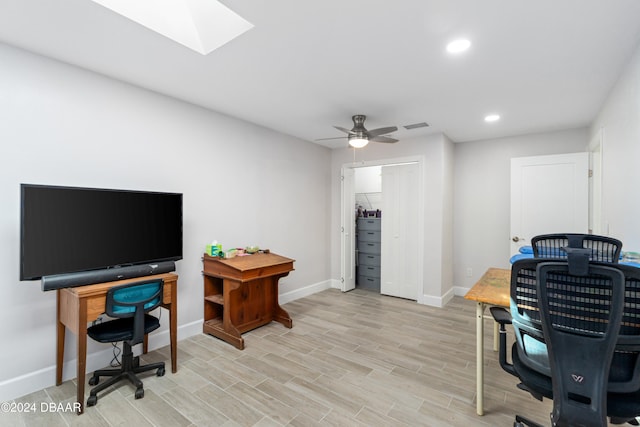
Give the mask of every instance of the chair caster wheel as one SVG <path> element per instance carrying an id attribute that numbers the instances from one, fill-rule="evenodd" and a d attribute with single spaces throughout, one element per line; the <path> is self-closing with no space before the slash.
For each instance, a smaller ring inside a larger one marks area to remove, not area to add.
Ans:
<path id="1" fill-rule="evenodd" d="M 89 385 L 94 386 L 98 384 L 99 382 L 99 376 L 93 376 L 89 379 L 88 383 Z"/>
<path id="2" fill-rule="evenodd" d="M 156 375 L 159 377 L 161 377 L 165 375 L 165 368 L 158 368 Z"/>
<path id="3" fill-rule="evenodd" d="M 97 396 L 91 395 L 87 400 L 87 405 L 88 407 L 96 405 L 98 398 L 97 400 Z"/>
<path id="4" fill-rule="evenodd" d="M 144 397 L 144 389 L 142 388 L 137 388 L 135 392 L 135 399 L 140 399 Z"/>

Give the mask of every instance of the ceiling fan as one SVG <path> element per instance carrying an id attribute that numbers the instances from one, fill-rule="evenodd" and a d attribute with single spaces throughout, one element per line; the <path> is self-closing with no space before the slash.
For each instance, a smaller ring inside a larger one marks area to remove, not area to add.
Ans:
<path id="1" fill-rule="evenodd" d="M 363 126 L 366 119 L 366 115 L 354 115 L 352 118 L 354 125 L 351 130 L 338 126 L 333 127 L 347 134 L 346 138 L 349 140 L 349 145 L 355 148 L 361 148 L 367 145 L 371 141 L 375 142 L 390 143 L 398 142 L 397 139 L 386 136 L 388 134 L 397 131 L 397 127 L 395 126 L 386 127 L 368 130 Z M 317 139 L 316 141 L 324 140 L 339 139 L 345 138 L 346 137 L 341 137 L 337 138 L 327 138 Z"/>

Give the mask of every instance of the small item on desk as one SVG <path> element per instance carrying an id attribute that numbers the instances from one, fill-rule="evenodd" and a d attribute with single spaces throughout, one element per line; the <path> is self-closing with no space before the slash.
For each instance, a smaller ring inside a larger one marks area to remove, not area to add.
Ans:
<path id="1" fill-rule="evenodd" d="M 224 258 L 227 259 L 234 258 L 237 254 L 237 249 L 231 249 L 225 252 L 224 253 Z"/>
<path id="2" fill-rule="evenodd" d="M 206 245 L 206 254 L 212 256 L 216 257 L 217 256 L 222 256 L 223 252 L 222 249 L 222 245 L 220 244 L 215 240 L 210 244 Z"/>
<path id="3" fill-rule="evenodd" d="M 640 253 L 636 252 L 635 252 L 626 251 L 622 253 L 622 260 L 623 262 L 634 263 L 639 263 L 640 261 Z"/>
<path id="4" fill-rule="evenodd" d="M 252 246 L 247 246 L 245 249 L 246 253 L 251 254 L 257 253 L 260 249 L 259 247 L 255 245 L 250 245 Z"/>

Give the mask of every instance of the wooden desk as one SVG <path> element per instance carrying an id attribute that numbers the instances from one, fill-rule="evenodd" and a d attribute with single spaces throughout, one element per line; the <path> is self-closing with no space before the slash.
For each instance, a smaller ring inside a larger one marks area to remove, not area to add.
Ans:
<path id="1" fill-rule="evenodd" d="M 162 307 L 169 310 L 172 373 L 177 372 L 177 283 L 178 275 L 170 273 L 156 275 L 69 288 L 57 289 L 57 346 L 56 369 L 56 385 L 60 385 L 62 380 L 64 357 L 65 327 L 75 334 L 77 338 L 77 400 L 80 405 L 79 415 L 84 412 L 84 397 L 86 366 L 87 334 L 87 323 L 95 320 L 105 311 L 106 293 L 112 287 L 134 282 L 162 278 L 164 282 Z M 147 352 L 147 336 L 144 337 L 143 352 Z"/>
<path id="2" fill-rule="evenodd" d="M 244 341 L 241 334 L 275 320 L 288 328 L 292 328 L 292 320 L 288 313 L 278 305 L 278 280 L 288 275 L 293 269 L 294 260 L 272 253 L 266 254 L 258 253 L 253 255 L 241 256 L 229 259 L 221 259 L 204 254 L 203 258 L 204 270 L 204 315 L 203 332 L 217 337 L 233 345 L 240 350 L 244 349 Z"/>
<path id="3" fill-rule="evenodd" d="M 476 331 L 477 337 L 476 360 L 477 376 L 476 380 L 477 388 L 477 415 L 483 415 L 484 358 L 483 352 L 484 344 L 484 310 L 487 305 L 509 307 L 510 303 L 510 284 L 511 270 L 507 269 L 493 268 L 489 268 L 476 284 L 469 291 L 465 296 L 466 299 L 476 301 L 477 305 L 476 310 Z M 498 330 L 498 324 L 494 322 L 494 350 L 497 350 Z"/>

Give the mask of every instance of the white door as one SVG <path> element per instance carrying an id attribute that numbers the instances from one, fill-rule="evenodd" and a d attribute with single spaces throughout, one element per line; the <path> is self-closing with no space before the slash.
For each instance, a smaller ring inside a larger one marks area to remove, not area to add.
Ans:
<path id="1" fill-rule="evenodd" d="M 381 294 L 417 300 L 419 287 L 419 234 L 420 211 L 419 206 L 419 167 L 417 163 L 382 167 L 382 202 L 381 239 L 382 244 L 381 255 Z"/>
<path id="2" fill-rule="evenodd" d="M 354 181 L 355 172 L 353 168 L 343 167 L 341 177 L 342 183 L 341 188 L 342 204 L 341 227 L 341 246 L 342 250 L 341 265 L 341 290 L 344 292 L 355 289 L 355 204 Z"/>
<path id="3" fill-rule="evenodd" d="M 530 245 L 530 239 L 536 235 L 554 233 L 588 233 L 589 195 L 588 171 L 589 157 L 587 152 L 569 154 L 516 158 L 511 159 L 511 254 L 516 254 L 521 246 Z"/>

